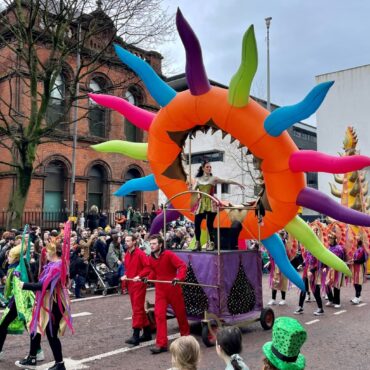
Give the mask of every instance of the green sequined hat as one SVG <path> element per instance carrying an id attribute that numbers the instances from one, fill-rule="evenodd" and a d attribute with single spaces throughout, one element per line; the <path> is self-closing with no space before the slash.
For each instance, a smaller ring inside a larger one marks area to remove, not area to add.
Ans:
<path id="1" fill-rule="evenodd" d="M 295 319 L 288 317 L 279 317 L 274 323 L 272 335 L 272 342 L 268 342 L 264 344 L 262 349 L 266 357 L 277 369 L 284 370 L 301 370 L 305 368 L 305 357 L 300 352 L 300 350 L 307 337 L 307 333 L 303 326 Z"/>

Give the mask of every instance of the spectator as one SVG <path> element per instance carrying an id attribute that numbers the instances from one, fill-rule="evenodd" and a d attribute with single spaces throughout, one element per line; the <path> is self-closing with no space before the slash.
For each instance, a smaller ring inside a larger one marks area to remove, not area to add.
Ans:
<path id="1" fill-rule="evenodd" d="M 87 261 L 83 259 L 83 252 L 81 247 L 77 247 L 72 256 L 70 266 L 70 277 L 74 280 L 75 284 L 75 296 L 78 300 L 78 298 L 82 298 L 81 293 L 81 289 L 85 286 L 87 274 Z"/>
<path id="2" fill-rule="evenodd" d="M 94 243 L 93 248 L 93 250 L 95 253 L 96 260 L 100 262 L 106 263 L 107 251 L 108 253 L 106 242 L 106 234 L 103 230 L 98 233 L 98 237 Z"/>
<path id="3" fill-rule="evenodd" d="M 135 227 L 134 228 L 142 224 L 142 216 L 139 209 L 136 209 L 133 214 L 131 222 L 131 227 Z"/>
<path id="4" fill-rule="evenodd" d="M 248 366 L 244 362 L 241 356 L 239 355 L 242 351 L 242 336 L 239 328 L 235 327 L 225 327 L 218 331 L 217 335 L 216 350 L 219 357 L 225 361 L 226 365 L 225 370 L 249 370 Z"/>
<path id="5" fill-rule="evenodd" d="M 89 214 L 87 216 L 87 225 L 90 230 L 93 230 L 98 228 L 99 224 L 99 211 L 97 206 L 96 205 L 92 205 L 94 206 L 91 206 Z"/>
<path id="6" fill-rule="evenodd" d="M 107 213 L 104 211 L 99 215 L 99 227 L 103 228 L 104 230 L 107 226 L 107 224 L 108 218 Z"/>
<path id="7" fill-rule="evenodd" d="M 198 342 L 192 335 L 179 337 L 170 345 L 170 350 L 172 357 L 172 362 L 173 368 L 170 370 L 196 370 L 199 362 L 200 354 L 200 347 Z"/>
<path id="8" fill-rule="evenodd" d="M 121 237 L 117 234 L 119 233 L 116 233 L 112 235 L 112 242 L 110 243 L 107 255 L 106 262 L 109 268 L 114 271 L 117 272 L 119 277 L 121 277 L 124 275 L 124 271 L 122 261 L 124 253 L 123 246 L 122 248 L 121 241 Z"/>
<path id="9" fill-rule="evenodd" d="M 303 326 L 295 319 L 288 317 L 280 317 L 275 320 L 272 333 L 272 341 L 265 343 L 262 348 L 263 352 L 266 357 L 264 359 L 263 370 L 272 370 L 276 369 L 285 370 L 302 370 L 305 368 L 306 360 L 304 356 L 300 353 L 300 350 L 307 337 L 307 333 Z"/>
<path id="10" fill-rule="evenodd" d="M 126 229 L 128 230 L 130 229 L 132 225 L 131 225 L 134 212 L 133 208 L 131 207 L 133 206 L 129 206 L 127 210 L 126 221 Z"/>
<path id="11" fill-rule="evenodd" d="M 80 246 L 82 250 L 82 254 L 84 257 L 84 259 L 88 261 L 90 258 L 91 246 L 96 240 L 98 236 L 98 233 L 96 232 L 89 236 L 87 230 L 83 230 L 81 234 L 81 238 L 79 242 L 79 246 Z"/>
<path id="12" fill-rule="evenodd" d="M 86 220 L 84 214 L 84 212 L 81 212 L 78 219 L 78 226 L 79 230 L 84 230 L 85 228 L 85 224 Z"/>

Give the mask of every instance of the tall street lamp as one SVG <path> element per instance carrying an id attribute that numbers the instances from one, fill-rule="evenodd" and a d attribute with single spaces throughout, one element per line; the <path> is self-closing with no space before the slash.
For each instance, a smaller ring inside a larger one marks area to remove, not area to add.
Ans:
<path id="1" fill-rule="evenodd" d="M 265 20 L 267 32 L 267 99 L 266 104 L 268 112 L 269 111 L 271 111 L 270 94 L 270 59 L 269 40 L 269 36 L 270 22 L 271 24 L 272 17 L 266 17 Z"/>

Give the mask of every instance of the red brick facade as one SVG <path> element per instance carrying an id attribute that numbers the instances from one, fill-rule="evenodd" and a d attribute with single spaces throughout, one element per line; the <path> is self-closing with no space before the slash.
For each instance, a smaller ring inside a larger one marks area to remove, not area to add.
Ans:
<path id="1" fill-rule="evenodd" d="M 89 190 L 91 167 L 96 166 L 105 175 L 102 180 L 103 190 L 101 208 L 110 212 L 123 209 L 125 200 L 112 195 L 125 181 L 125 176 L 130 169 L 134 169 L 141 176 L 145 176 L 151 173 L 149 165 L 146 161 L 139 161 L 116 154 L 99 153 L 90 148 L 90 145 L 110 140 L 126 140 L 125 129 L 125 120 L 119 113 L 108 110 L 105 111 L 106 135 L 104 139 L 91 135 L 87 113 L 91 102 L 86 98 L 79 102 L 78 142 L 76 158 L 76 172 L 75 203 L 79 211 L 83 211 L 87 206 Z M 58 142 L 51 142 L 43 144 L 38 147 L 35 171 L 24 210 L 41 210 L 45 208 L 45 187 L 47 176 L 46 170 L 49 163 L 56 163 L 63 167 L 64 175 L 63 197 L 64 205 L 68 206 L 70 199 L 69 189 L 72 173 L 72 139 L 73 125 L 69 124 Z M 106 64 L 93 73 L 87 76 L 80 84 L 80 94 L 85 95 L 90 91 L 89 86 L 91 79 L 96 78 L 103 80 L 109 88 L 109 94 L 124 97 L 127 90 L 140 92 L 139 106 L 154 111 L 159 108 L 139 79 L 115 57 L 110 49 Z M 7 209 L 11 193 L 17 185 L 15 177 L 11 167 L 0 165 L 0 209 Z M 13 93 L 17 94 L 22 111 L 26 114 L 29 109 L 29 98 L 25 92 L 27 87 L 23 81 L 12 78 L 5 80 L 0 80 L 0 93 L 3 99 L 10 94 L 9 84 L 14 85 Z M 136 54 L 149 62 L 157 73 L 161 74 L 161 54 L 154 52 L 149 52 L 137 48 L 133 49 Z M 145 203 L 150 210 L 153 203 L 157 206 L 158 198 L 158 191 L 138 194 L 136 206 L 142 210 Z M 67 74 L 73 73 L 76 67 L 76 56 L 72 56 L 63 70 Z M 11 158 L 8 151 L 2 148 L 0 154 L 3 161 Z M 40 58 L 45 60 L 49 51 L 45 48 L 40 50 Z M 5 75 L 8 67 L 2 63 L 0 67 L 0 77 Z M 0 55 L 5 55 L 10 50 L 2 49 Z M 142 133 L 143 141 L 146 142 L 146 133 Z M 72 122 L 73 109 L 68 120 Z"/>

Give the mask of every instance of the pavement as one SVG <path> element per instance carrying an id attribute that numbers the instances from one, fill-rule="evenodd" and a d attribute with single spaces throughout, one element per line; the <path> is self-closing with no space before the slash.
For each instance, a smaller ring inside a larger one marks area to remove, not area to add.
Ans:
<path id="1" fill-rule="evenodd" d="M 99 296 L 89 297 L 73 301 L 72 305 L 75 334 L 67 333 L 62 339 L 63 352 L 67 369 L 127 369 L 131 370 L 166 369 L 171 368 L 171 357 L 169 353 L 163 353 L 155 356 L 150 354 L 149 348 L 154 342 L 147 342 L 132 348 L 123 342 L 131 335 L 131 310 L 128 296 L 112 294 L 105 297 Z M 299 320 L 308 332 L 308 338 L 302 349 L 307 361 L 306 369 L 370 369 L 369 345 L 370 341 L 370 280 L 363 288 L 363 303 L 356 306 L 349 303 L 355 291 L 351 285 L 342 288 L 342 305 L 341 309 L 326 308 L 323 316 L 317 317 L 312 314 L 317 307 L 315 302 L 305 303 L 305 312 L 301 315 L 294 315 L 299 295 L 299 290 L 293 287 L 287 294 L 287 306 L 272 306 L 276 316 L 291 316 Z M 243 330 L 243 350 L 242 355 L 251 370 L 261 369 L 263 356 L 261 348 L 265 342 L 271 340 L 271 331 L 264 331 L 257 321 Z M 29 342 L 27 334 L 16 336 L 8 336 L 4 346 L 3 358 L 0 362 L 0 369 L 16 369 L 14 362 L 28 354 Z M 202 341 L 199 324 L 192 324 L 192 331 L 201 345 L 201 358 L 198 370 L 224 369 L 225 365 L 217 356 L 214 347 L 206 348 Z M 46 369 L 53 364 L 51 351 L 44 337 L 41 343 L 45 353 L 45 361 L 40 363 L 37 369 Z M 168 332 L 171 340 L 179 336 L 176 320 L 168 320 Z M 270 300 L 270 290 L 268 286 L 268 278 L 264 274 L 263 283 L 264 303 Z M 147 297 L 152 303 L 154 300 L 154 290 L 147 292 Z"/>

